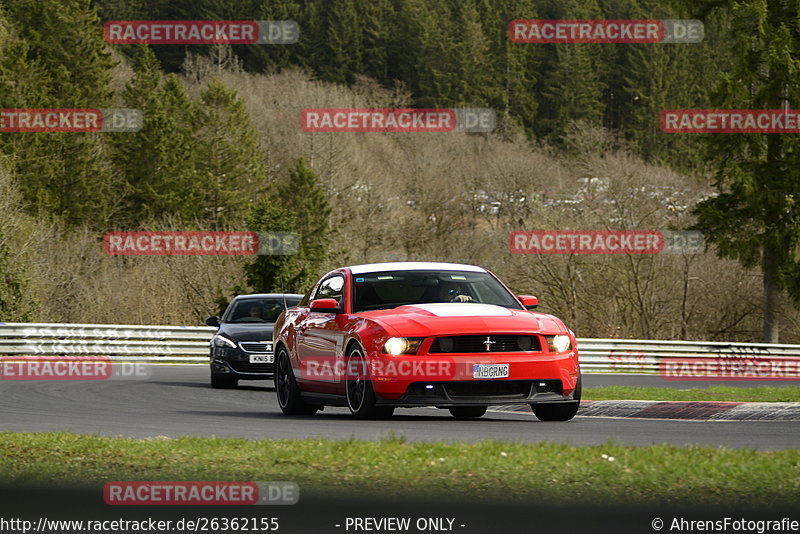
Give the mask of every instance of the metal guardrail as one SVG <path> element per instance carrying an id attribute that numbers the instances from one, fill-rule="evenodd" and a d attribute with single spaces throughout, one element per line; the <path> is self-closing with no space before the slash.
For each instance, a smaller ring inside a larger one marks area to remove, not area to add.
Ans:
<path id="1" fill-rule="evenodd" d="M 0 355 L 80 355 L 107 356 L 113 361 L 166 361 L 195 362 L 208 361 L 209 341 L 217 328 L 202 326 L 173 326 L 33 323 L 0 323 Z"/>
<path id="2" fill-rule="evenodd" d="M 772 362 L 788 361 L 797 362 L 800 358 L 800 345 L 755 343 L 689 341 L 670 341 L 579 338 L 578 345 L 582 370 L 599 372 L 610 371 L 653 373 L 659 373 L 661 363 L 666 359 L 696 360 L 713 358 L 734 361 L 767 359 Z"/>
<path id="3" fill-rule="evenodd" d="M 102 355 L 118 361 L 203 362 L 208 360 L 209 342 L 216 328 L 203 326 L 165 326 L 26 323 L 0 323 L 0 355 Z M 598 372 L 633 372 L 658 373 L 660 362 L 666 358 L 728 358 L 732 359 L 753 358 L 768 358 L 773 361 L 785 360 L 800 361 L 800 345 L 693 341 L 669 341 L 579 338 L 578 342 L 582 370 Z"/>

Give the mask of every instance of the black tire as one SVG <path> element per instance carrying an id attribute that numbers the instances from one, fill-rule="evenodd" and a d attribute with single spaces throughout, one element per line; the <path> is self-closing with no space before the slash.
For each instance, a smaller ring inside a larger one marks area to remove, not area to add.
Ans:
<path id="1" fill-rule="evenodd" d="M 458 406 L 456 407 L 450 407 L 449 410 L 452 416 L 456 418 L 461 419 L 477 418 L 481 417 L 485 414 L 487 410 L 487 406 Z"/>
<path id="2" fill-rule="evenodd" d="M 220 374 L 211 372 L 211 384 L 212 388 L 221 389 L 228 389 L 235 388 L 238 383 L 238 379 L 224 374 Z"/>
<path id="3" fill-rule="evenodd" d="M 579 374 L 575 391 L 573 394 L 574 401 L 563 403 L 554 403 L 530 404 L 534 415 L 541 421 L 567 421 L 572 419 L 576 415 L 580 405 L 580 401 L 582 393 L 582 376 Z"/>
<path id="4" fill-rule="evenodd" d="M 275 365 L 274 382 L 279 406 L 284 414 L 289 415 L 313 415 L 318 411 L 319 407 L 315 405 L 309 405 L 303 401 L 299 387 L 296 382 L 291 365 L 288 354 L 285 347 L 281 346 L 277 354 Z"/>
<path id="5" fill-rule="evenodd" d="M 369 375 L 365 356 L 358 345 L 353 345 L 348 352 L 347 359 L 346 395 L 348 407 L 353 415 L 358 419 L 386 419 L 393 415 L 394 407 L 376 406 L 376 398 Z"/>

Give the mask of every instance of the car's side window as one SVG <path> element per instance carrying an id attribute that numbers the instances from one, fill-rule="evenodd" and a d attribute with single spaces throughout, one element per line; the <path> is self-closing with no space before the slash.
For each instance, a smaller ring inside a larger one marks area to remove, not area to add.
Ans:
<path id="1" fill-rule="evenodd" d="M 314 298 L 316 299 L 329 298 L 336 299 L 341 305 L 341 301 L 344 283 L 344 277 L 340 275 L 335 275 L 323 281 L 320 285 Z"/>

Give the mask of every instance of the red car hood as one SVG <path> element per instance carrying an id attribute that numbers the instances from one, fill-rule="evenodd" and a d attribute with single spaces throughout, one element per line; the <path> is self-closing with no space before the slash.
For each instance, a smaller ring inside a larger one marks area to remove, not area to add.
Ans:
<path id="1" fill-rule="evenodd" d="M 500 306 L 472 303 L 435 303 L 401 306 L 393 309 L 362 312 L 357 315 L 376 322 L 387 330 L 391 335 L 409 337 L 424 337 L 438 335 L 524 333 L 566 333 L 567 330 L 561 321 L 549 315 L 505 308 Z"/>

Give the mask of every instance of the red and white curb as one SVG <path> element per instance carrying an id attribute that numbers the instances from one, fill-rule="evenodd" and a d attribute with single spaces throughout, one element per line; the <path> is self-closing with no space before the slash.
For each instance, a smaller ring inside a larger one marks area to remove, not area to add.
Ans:
<path id="1" fill-rule="evenodd" d="M 695 402 L 673 401 L 649 401 L 627 400 L 593 401 L 582 401 L 577 415 L 593 417 L 662 419 L 718 421 L 762 420 L 769 421 L 800 421 L 800 402 L 721 402 L 699 401 Z M 494 410 L 504 412 L 531 413 L 529 406 L 503 406 Z"/>

